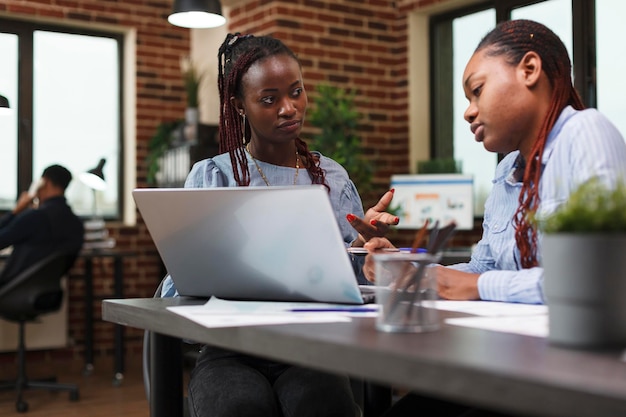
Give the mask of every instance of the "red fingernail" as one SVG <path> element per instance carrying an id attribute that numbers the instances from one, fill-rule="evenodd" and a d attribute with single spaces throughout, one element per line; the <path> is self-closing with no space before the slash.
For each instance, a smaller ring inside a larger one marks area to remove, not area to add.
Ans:
<path id="1" fill-rule="evenodd" d="M 399 222 L 399 217 L 395 217 L 394 220 L 395 224 L 398 224 Z"/>
<path id="2" fill-rule="evenodd" d="M 391 192 L 394 193 L 395 192 L 395 188 L 390 189 Z"/>
<path id="3" fill-rule="evenodd" d="M 346 218 L 348 221 L 349 222 L 353 222 L 356 218 L 356 216 L 352 214 L 348 214 L 347 213 Z"/>
<path id="4" fill-rule="evenodd" d="M 377 220 L 374 219 L 370 221 L 371 225 L 375 226 L 377 224 Z"/>

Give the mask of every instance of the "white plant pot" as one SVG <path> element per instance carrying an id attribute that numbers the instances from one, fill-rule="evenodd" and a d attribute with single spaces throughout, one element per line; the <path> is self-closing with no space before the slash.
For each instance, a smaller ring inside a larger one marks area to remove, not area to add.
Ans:
<path id="1" fill-rule="evenodd" d="M 557 234 L 544 234 L 541 245 L 542 263 L 544 270 L 544 293 L 549 310 L 549 341 L 554 344 L 580 348 L 594 348 L 626 345 L 626 235 L 598 234 Z"/>
<path id="2" fill-rule="evenodd" d="M 197 125 L 199 121 L 199 110 L 200 109 L 196 108 L 189 107 L 185 109 L 185 118 L 186 124 L 191 125 Z"/>

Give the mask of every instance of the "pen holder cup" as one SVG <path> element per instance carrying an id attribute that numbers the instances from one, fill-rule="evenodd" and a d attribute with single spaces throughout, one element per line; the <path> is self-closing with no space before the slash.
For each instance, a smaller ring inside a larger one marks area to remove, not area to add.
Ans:
<path id="1" fill-rule="evenodd" d="M 386 332 L 424 332 L 437 330 L 440 326 L 440 322 L 438 310 L 434 308 L 434 300 L 438 299 L 435 274 L 428 273 L 432 266 L 439 261 L 440 256 L 426 253 L 387 253 L 385 254 L 374 254 L 376 281 L 376 301 L 379 306 L 379 313 L 376 324 L 378 330 Z"/>

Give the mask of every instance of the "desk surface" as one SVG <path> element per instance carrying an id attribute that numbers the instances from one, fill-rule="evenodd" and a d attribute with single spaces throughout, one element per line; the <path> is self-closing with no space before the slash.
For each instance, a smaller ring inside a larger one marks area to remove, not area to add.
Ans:
<path id="1" fill-rule="evenodd" d="M 549 345 L 546 339 L 484 330 L 445 325 L 439 331 L 419 334 L 393 334 L 376 331 L 373 318 L 359 318 L 347 323 L 301 324 L 208 329 L 166 310 L 165 306 L 196 304 L 204 301 L 184 298 L 172 299 L 144 299 L 104 300 L 103 305 L 104 320 L 252 354 L 321 369 L 338 372 L 471 404 L 539 416 L 626 416 L 626 363 L 620 360 L 620 351 L 591 352 L 565 349 Z"/>

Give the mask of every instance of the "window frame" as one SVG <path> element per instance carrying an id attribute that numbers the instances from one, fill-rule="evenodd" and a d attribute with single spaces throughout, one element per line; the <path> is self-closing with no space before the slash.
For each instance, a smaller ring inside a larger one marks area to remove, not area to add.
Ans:
<path id="1" fill-rule="evenodd" d="M 125 166 L 124 107 L 125 81 L 124 76 L 125 60 L 124 53 L 125 41 L 123 33 L 95 29 L 81 28 L 50 23 L 11 19 L 4 17 L 0 17 L 0 32 L 18 35 L 18 75 L 17 136 L 17 198 L 22 190 L 26 190 L 33 179 L 33 100 L 34 92 L 33 88 L 34 32 L 42 31 L 107 38 L 114 40 L 118 47 L 118 70 L 119 88 L 117 101 L 119 111 L 118 116 L 119 124 L 117 128 L 118 144 L 118 169 L 116 174 L 117 194 L 116 214 L 112 216 L 105 216 L 105 220 L 122 220 L 124 216 L 125 199 L 124 178 Z M 91 217 L 87 214 L 80 217 Z"/>

